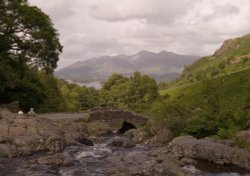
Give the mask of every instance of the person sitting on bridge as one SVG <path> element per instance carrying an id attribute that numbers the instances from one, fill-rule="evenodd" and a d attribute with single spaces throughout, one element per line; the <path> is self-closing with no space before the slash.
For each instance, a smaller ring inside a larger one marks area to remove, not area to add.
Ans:
<path id="1" fill-rule="evenodd" d="M 30 111 L 28 113 L 28 117 L 35 117 L 36 115 L 35 111 L 34 113 L 34 108 L 30 108 Z"/>
<path id="2" fill-rule="evenodd" d="M 18 112 L 18 116 L 16 117 L 20 118 L 24 118 L 24 114 L 23 111 L 19 110 Z"/>

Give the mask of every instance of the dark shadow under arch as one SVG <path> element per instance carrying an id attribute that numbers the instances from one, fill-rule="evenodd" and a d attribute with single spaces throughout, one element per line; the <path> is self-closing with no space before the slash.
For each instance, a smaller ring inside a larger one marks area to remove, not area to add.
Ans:
<path id="1" fill-rule="evenodd" d="M 122 133 L 122 134 L 129 130 L 133 129 L 137 129 L 135 128 L 137 127 L 132 124 L 128 122 L 124 121 L 121 128 L 116 132 L 118 133 Z"/>

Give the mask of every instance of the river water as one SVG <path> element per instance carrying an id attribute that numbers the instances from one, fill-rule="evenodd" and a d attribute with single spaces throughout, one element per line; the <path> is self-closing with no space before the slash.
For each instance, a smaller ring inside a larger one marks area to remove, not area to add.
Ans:
<path id="1" fill-rule="evenodd" d="M 64 150 L 63 155 L 74 160 L 72 164 L 68 166 L 64 166 L 46 165 L 38 164 L 34 161 L 38 158 L 42 156 L 47 155 L 47 153 L 35 154 L 37 155 L 23 157 L 12 159 L 0 158 L 0 175 L 3 176 L 103 176 L 110 175 L 114 169 L 114 165 L 111 165 L 112 161 L 116 163 L 116 159 L 120 158 L 121 163 L 126 163 L 122 166 L 117 163 L 117 166 L 123 168 L 130 167 L 135 167 L 135 169 L 145 169 L 143 163 L 148 161 L 143 160 L 143 157 L 152 155 L 151 150 L 148 146 L 138 145 L 127 147 L 114 147 L 109 145 L 114 139 L 125 138 L 124 136 L 120 135 L 109 135 L 95 141 L 94 146 L 77 145 L 68 147 Z M 194 175 L 207 176 L 249 176 L 250 174 L 244 173 L 244 171 L 237 170 L 224 169 L 216 168 L 216 166 L 201 162 L 200 167 L 204 169 L 204 171 L 199 170 L 193 166 L 185 166 L 184 168 L 194 173 Z M 122 159 L 123 158 L 136 155 L 142 157 L 142 161 L 141 164 L 139 159 L 137 164 L 135 161 L 130 161 L 128 162 Z M 241 172 L 240 174 L 233 171 Z"/>
<path id="2" fill-rule="evenodd" d="M 94 87 L 96 89 L 101 89 L 102 87 L 102 85 L 100 81 L 94 81 L 93 82 L 89 82 L 83 83 L 77 82 L 75 83 L 81 86 L 92 87 Z"/>

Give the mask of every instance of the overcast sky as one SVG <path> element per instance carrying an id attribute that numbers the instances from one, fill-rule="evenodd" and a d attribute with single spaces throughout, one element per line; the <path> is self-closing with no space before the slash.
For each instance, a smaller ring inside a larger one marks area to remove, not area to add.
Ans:
<path id="1" fill-rule="evenodd" d="M 243 35 L 250 32 L 250 0 L 45 0 L 29 0 L 30 3 L 37 6 L 50 16 L 56 28 L 60 34 L 60 40 L 64 47 L 59 64 L 59 69 L 79 60 L 85 60 L 95 56 L 122 54 L 129 55 L 142 50 L 147 50 L 157 52 L 163 50 L 170 51 L 182 54 L 189 54 L 201 56 L 211 54 L 218 48 L 225 39 L 231 38 Z"/>

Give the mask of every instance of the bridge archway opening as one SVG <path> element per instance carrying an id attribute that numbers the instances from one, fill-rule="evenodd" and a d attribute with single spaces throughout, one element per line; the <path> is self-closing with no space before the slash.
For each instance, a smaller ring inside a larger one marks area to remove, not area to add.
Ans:
<path id="1" fill-rule="evenodd" d="M 123 134 L 127 131 L 133 129 L 137 129 L 136 126 L 131 123 L 124 121 L 121 128 L 116 132 L 119 133 Z"/>

